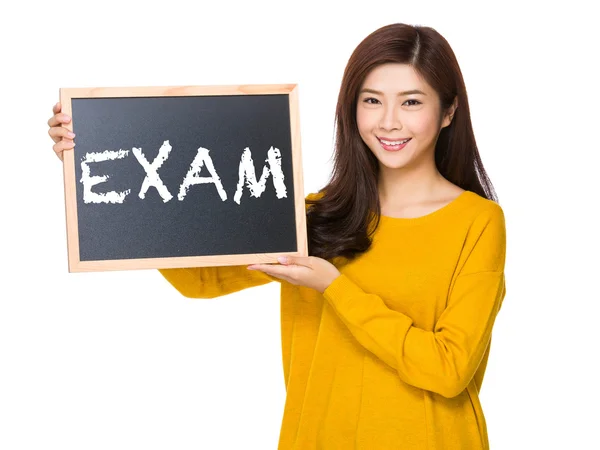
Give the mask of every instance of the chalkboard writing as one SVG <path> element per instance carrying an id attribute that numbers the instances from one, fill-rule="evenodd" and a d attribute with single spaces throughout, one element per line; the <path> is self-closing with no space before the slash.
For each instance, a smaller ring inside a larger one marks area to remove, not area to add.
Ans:
<path id="1" fill-rule="evenodd" d="M 69 271 L 89 271 L 227 265 L 274 262 L 280 254 L 307 255 L 296 85 L 252 85 L 248 86 L 221 86 L 60 89 L 63 111 L 71 116 L 76 145 L 72 152 L 66 152 L 64 165 L 68 239 Z"/>

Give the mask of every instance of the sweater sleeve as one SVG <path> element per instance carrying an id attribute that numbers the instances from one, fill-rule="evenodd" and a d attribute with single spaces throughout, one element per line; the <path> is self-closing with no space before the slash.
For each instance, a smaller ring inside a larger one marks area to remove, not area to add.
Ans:
<path id="1" fill-rule="evenodd" d="M 484 214 L 474 222 L 465 244 L 466 257 L 450 291 L 446 306 L 432 332 L 414 326 L 411 318 L 403 313 L 390 309 L 379 296 L 365 292 L 345 274 L 341 274 L 324 292 L 324 296 L 360 344 L 395 370 L 402 381 L 419 388 L 435 392 L 447 398 L 455 397 L 464 390 L 473 378 L 482 359 L 490 339 L 493 325 L 505 295 L 504 267 L 506 238 L 504 216 L 500 206 L 496 204 L 490 213 Z"/>
<path id="2" fill-rule="evenodd" d="M 246 265 L 239 265 L 237 266 L 228 266 L 206 267 L 171 269 L 159 269 L 159 271 L 172 286 L 184 296 L 190 298 L 203 298 L 205 299 L 214 298 L 246 289 L 252 287 L 266 284 L 272 281 L 282 281 L 279 279 L 271 276 L 259 271 L 252 271 L 248 270 Z"/>

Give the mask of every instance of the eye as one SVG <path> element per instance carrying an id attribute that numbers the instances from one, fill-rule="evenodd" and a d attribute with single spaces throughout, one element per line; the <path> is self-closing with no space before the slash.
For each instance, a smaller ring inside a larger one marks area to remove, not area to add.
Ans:
<path id="1" fill-rule="evenodd" d="M 413 99 L 410 99 L 408 100 L 404 103 L 411 102 L 415 102 L 415 105 L 414 106 L 421 104 L 422 103 L 417 100 Z M 409 106 L 411 106 L 410 104 Z"/>
<path id="2" fill-rule="evenodd" d="M 368 104 L 375 104 L 380 103 L 378 102 L 380 101 L 375 98 L 371 97 L 367 97 L 362 101 Z"/>

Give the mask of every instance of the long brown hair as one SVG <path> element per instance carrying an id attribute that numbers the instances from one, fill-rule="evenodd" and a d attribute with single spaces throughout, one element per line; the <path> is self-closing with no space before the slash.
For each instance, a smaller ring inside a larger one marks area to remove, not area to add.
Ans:
<path id="1" fill-rule="evenodd" d="M 441 130 L 435 148 L 435 163 L 442 176 L 454 184 L 497 202 L 495 191 L 484 169 L 477 147 L 472 127 L 466 89 L 460 68 L 454 53 L 445 38 L 432 28 L 398 23 L 385 26 L 368 35 L 357 47 L 350 57 L 344 72 L 337 103 L 335 118 L 335 146 L 332 172 L 329 183 L 319 191 L 320 199 L 306 199 L 309 254 L 326 259 L 337 257 L 352 259 L 366 251 L 371 246 L 371 236 L 375 228 L 369 228 L 374 216 L 377 227 L 381 213 L 378 191 L 379 164 L 376 158 L 360 137 L 356 120 L 356 112 L 358 92 L 368 73 L 377 66 L 387 63 L 409 64 L 439 95 L 441 107 L 440 121 L 457 97 L 458 105 L 451 124 Z"/>

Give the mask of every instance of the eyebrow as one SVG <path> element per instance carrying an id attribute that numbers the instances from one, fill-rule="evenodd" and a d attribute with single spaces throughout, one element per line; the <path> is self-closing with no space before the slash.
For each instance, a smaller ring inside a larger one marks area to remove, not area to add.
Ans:
<path id="1" fill-rule="evenodd" d="M 417 89 L 413 89 L 406 91 L 400 92 L 396 95 L 400 96 L 404 96 L 414 94 L 428 95 L 423 92 Z M 366 88 L 360 91 L 360 94 L 365 93 L 370 93 L 384 96 L 384 93 L 380 91 L 375 90 Z"/>

